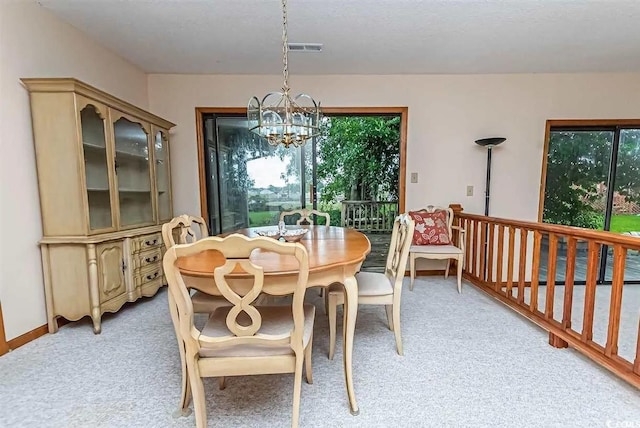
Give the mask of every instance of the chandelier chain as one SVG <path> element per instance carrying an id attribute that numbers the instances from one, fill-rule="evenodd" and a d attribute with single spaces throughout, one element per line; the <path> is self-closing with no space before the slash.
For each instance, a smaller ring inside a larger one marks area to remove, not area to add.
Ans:
<path id="1" fill-rule="evenodd" d="M 286 0 L 282 0 L 283 20 L 283 31 L 282 35 L 283 49 L 283 72 L 284 82 L 283 91 L 287 94 L 289 90 L 288 79 L 288 48 L 287 25 L 287 19 Z"/>

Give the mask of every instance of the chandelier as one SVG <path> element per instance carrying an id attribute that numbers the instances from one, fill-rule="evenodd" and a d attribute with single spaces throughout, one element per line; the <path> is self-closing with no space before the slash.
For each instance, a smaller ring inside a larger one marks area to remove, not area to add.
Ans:
<path id="1" fill-rule="evenodd" d="M 310 139 L 320 134 L 319 128 L 321 115 L 320 105 L 314 101 L 312 97 L 306 94 L 301 94 L 291 97 L 288 81 L 288 53 L 286 0 L 282 0 L 283 22 L 282 42 L 283 46 L 283 71 L 284 83 L 281 92 L 270 92 L 261 101 L 255 96 L 249 101 L 247 112 L 249 130 L 254 133 L 266 139 L 270 145 L 275 146 L 280 145 L 298 147 L 303 145 Z"/>

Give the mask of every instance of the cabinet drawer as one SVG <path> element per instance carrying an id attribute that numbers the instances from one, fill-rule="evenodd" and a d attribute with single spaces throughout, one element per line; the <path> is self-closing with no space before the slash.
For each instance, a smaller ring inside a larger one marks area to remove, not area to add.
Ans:
<path id="1" fill-rule="evenodd" d="M 134 286 L 137 288 L 149 282 L 162 279 L 163 274 L 161 266 L 158 264 L 142 269 L 138 272 L 134 272 Z"/>
<path id="2" fill-rule="evenodd" d="M 152 265 L 156 266 L 160 266 L 162 262 L 161 248 L 158 247 L 154 249 L 142 252 L 132 255 L 133 266 L 134 272 Z"/>
<path id="3" fill-rule="evenodd" d="M 140 252 L 156 248 L 159 248 L 162 244 L 162 239 L 160 233 L 151 234 L 137 237 L 132 239 L 131 246 L 131 250 L 132 254 L 136 254 Z"/>

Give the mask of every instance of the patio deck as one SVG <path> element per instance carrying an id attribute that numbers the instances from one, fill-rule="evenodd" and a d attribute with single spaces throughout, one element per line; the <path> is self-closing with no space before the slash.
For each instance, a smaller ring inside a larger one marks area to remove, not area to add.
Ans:
<path id="1" fill-rule="evenodd" d="M 368 237 L 371 244 L 371 251 L 362 266 L 362 270 L 371 271 L 383 271 L 385 266 L 391 237 L 391 233 L 385 233 L 369 232 L 364 234 Z"/>

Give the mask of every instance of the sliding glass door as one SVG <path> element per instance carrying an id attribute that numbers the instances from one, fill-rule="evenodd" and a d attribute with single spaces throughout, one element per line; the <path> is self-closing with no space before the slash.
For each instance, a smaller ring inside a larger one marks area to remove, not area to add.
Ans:
<path id="1" fill-rule="evenodd" d="M 207 204 L 211 234 L 216 234 L 247 227 L 276 225 L 281 211 L 301 208 L 307 206 L 306 177 L 302 160 L 304 156 L 302 149 L 286 149 L 282 147 L 272 147 L 264 140 L 249 132 L 246 115 L 214 114 L 205 114 L 203 118 L 206 150 Z"/>
<path id="2" fill-rule="evenodd" d="M 611 126 L 607 127 L 552 127 L 549 134 L 543 216 L 544 222 L 622 233 L 640 233 L 640 129 Z M 611 248 L 602 248 L 598 282 L 611 281 L 613 260 Z M 640 256 L 629 253 L 624 281 L 640 281 Z M 578 242 L 578 259 L 584 258 L 584 263 L 577 263 L 575 278 L 577 282 L 586 281 L 586 244 Z M 566 253 L 566 243 L 561 241 L 558 247 L 558 281 L 563 281 Z M 543 257 L 543 277 L 545 272 L 546 257 Z M 543 251 L 548 246 L 543 242 Z"/>

